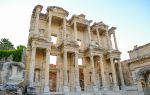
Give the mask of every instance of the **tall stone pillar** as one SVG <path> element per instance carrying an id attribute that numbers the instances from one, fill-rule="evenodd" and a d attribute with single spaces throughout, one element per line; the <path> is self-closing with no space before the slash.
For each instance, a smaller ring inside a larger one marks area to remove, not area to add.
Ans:
<path id="1" fill-rule="evenodd" d="M 86 57 L 82 57 L 83 64 L 84 68 L 83 67 L 84 79 L 84 91 L 87 91 L 87 76 L 88 78 L 87 74 L 87 70 L 86 61 Z"/>
<path id="2" fill-rule="evenodd" d="M 33 87 L 34 85 L 33 86 L 34 78 L 34 73 L 35 69 L 34 71 L 35 67 L 35 59 L 36 51 L 36 47 L 32 47 L 31 61 L 30 64 L 29 79 L 29 87 Z"/>
<path id="3" fill-rule="evenodd" d="M 104 56 L 100 55 L 100 65 L 101 73 L 102 81 L 102 85 L 104 90 L 107 90 L 107 85 L 106 81 L 105 70 L 103 69 L 105 69 L 103 61 L 103 57 Z"/>
<path id="4" fill-rule="evenodd" d="M 68 76 L 67 69 L 68 71 L 67 66 L 67 52 L 68 51 L 64 50 L 63 60 L 64 70 L 64 95 L 69 95 L 68 81 Z"/>
<path id="5" fill-rule="evenodd" d="M 66 18 L 64 18 L 63 21 L 63 37 L 65 41 L 66 39 Z"/>
<path id="6" fill-rule="evenodd" d="M 56 67 L 57 69 L 57 75 L 56 80 L 57 78 L 56 87 L 56 91 L 59 92 L 60 90 L 60 83 L 61 79 L 60 74 L 61 67 L 60 64 L 61 66 L 60 61 L 60 54 L 58 54 L 57 57 Z"/>
<path id="7" fill-rule="evenodd" d="M 77 28 L 76 21 L 74 21 L 74 31 L 75 37 L 75 41 L 77 41 Z"/>
<path id="8" fill-rule="evenodd" d="M 81 89 L 79 81 L 79 72 L 78 59 L 78 54 L 79 53 L 75 52 L 75 74 L 76 88 L 76 95 L 81 95 Z"/>
<path id="9" fill-rule="evenodd" d="M 35 23 L 35 27 L 34 29 L 35 31 L 34 30 L 35 34 L 38 34 L 39 30 L 39 17 L 41 10 L 42 9 L 38 8 L 36 10 L 36 16 Z"/>
<path id="10" fill-rule="evenodd" d="M 88 34 L 89 44 L 90 46 L 91 40 L 91 34 L 90 29 L 90 25 L 88 25 L 87 29 L 88 27 Z"/>
<path id="11" fill-rule="evenodd" d="M 112 49 L 111 42 L 111 40 L 108 33 L 108 29 L 107 28 L 106 33 L 107 39 L 108 49 Z"/>
<path id="12" fill-rule="evenodd" d="M 99 47 L 101 45 L 100 42 L 100 37 L 99 32 L 97 27 L 96 29 L 98 42 Z"/>
<path id="13" fill-rule="evenodd" d="M 34 95 L 36 94 L 36 90 L 34 86 L 34 79 L 35 65 L 35 61 L 36 51 L 36 47 L 33 46 L 32 48 L 31 59 L 30 63 L 29 76 L 29 85 L 27 89 L 27 93 L 30 95 L 32 95 L 30 94 Z"/>
<path id="14" fill-rule="evenodd" d="M 119 90 L 119 88 L 117 82 L 117 78 L 116 73 L 115 64 L 113 58 L 110 58 L 111 64 L 112 74 L 114 87 L 115 90 Z"/>
<path id="15" fill-rule="evenodd" d="M 48 39 L 49 37 L 51 41 L 51 31 L 52 33 L 51 28 L 51 24 L 52 16 L 49 12 L 49 16 L 48 25 Z"/>
<path id="16" fill-rule="evenodd" d="M 117 42 L 116 39 L 115 32 L 113 32 L 114 43 L 115 45 L 115 49 L 118 50 Z"/>
<path id="17" fill-rule="evenodd" d="M 92 71 L 92 76 L 93 88 L 94 91 L 98 91 L 98 89 L 96 83 L 96 77 L 94 65 L 93 55 L 91 55 L 90 58 Z"/>
<path id="18" fill-rule="evenodd" d="M 122 87 L 126 86 L 125 85 L 123 75 L 122 67 L 120 61 L 121 60 L 118 60 L 119 70 L 119 71 L 121 82 Z"/>
<path id="19" fill-rule="evenodd" d="M 45 70 L 45 78 L 44 89 L 44 93 L 42 94 L 46 95 L 50 95 L 49 86 L 49 69 L 50 55 L 50 49 L 48 47 L 46 50 L 46 57 Z"/>

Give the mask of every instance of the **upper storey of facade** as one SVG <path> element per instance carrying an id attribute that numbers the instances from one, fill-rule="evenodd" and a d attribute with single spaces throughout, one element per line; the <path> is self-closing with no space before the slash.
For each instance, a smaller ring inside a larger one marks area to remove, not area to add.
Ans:
<path id="1" fill-rule="evenodd" d="M 142 57 L 147 56 L 147 57 L 150 56 L 150 50 L 149 52 L 150 48 L 150 43 L 146 44 L 142 46 L 136 46 L 138 45 L 134 46 L 134 49 L 129 51 L 128 51 L 130 58 L 130 59 Z"/>
<path id="2" fill-rule="evenodd" d="M 69 14 L 70 13 L 62 8 L 55 6 L 48 6 L 47 8 L 47 12 L 45 13 L 41 13 L 43 6 L 39 5 L 37 5 L 33 10 L 32 17 L 31 15 L 30 30 L 29 37 L 28 46 L 30 46 L 33 39 L 40 40 L 47 42 L 53 42 L 52 45 L 57 46 L 68 43 L 76 45 L 78 45 L 79 49 L 81 50 L 85 50 L 88 48 L 96 48 L 108 50 L 109 49 L 113 49 L 111 38 L 112 33 L 113 34 L 114 40 L 114 44 L 115 50 L 118 50 L 115 34 L 115 27 L 109 28 L 110 27 L 102 22 L 96 22 L 92 25 L 91 26 L 92 20 L 88 20 L 86 19 L 84 14 L 77 15 L 73 15 L 69 20 L 66 19 Z M 53 41 L 53 38 L 55 38 L 55 41 Z"/>

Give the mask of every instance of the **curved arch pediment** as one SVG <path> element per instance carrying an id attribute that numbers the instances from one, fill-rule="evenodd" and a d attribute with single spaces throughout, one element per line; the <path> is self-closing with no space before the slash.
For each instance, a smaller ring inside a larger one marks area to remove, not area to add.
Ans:
<path id="1" fill-rule="evenodd" d="M 147 73 L 150 73 L 150 67 L 143 67 L 145 68 L 141 68 L 137 73 L 137 79 L 139 80 L 141 76 Z"/>
<path id="2" fill-rule="evenodd" d="M 67 16 L 69 15 L 69 12 L 60 7 L 56 6 L 49 6 L 48 8 L 47 6 L 47 11 L 57 12 L 58 13 L 63 14 Z"/>

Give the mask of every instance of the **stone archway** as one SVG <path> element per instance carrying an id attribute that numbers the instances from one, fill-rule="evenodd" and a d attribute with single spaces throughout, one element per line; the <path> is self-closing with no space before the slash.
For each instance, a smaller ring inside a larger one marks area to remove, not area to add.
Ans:
<path id="1" fill-rule="evenodd" d="M 149 95 L 150 93 L 150 67 L 145 67 L 141 69 L 140 69 L 137 74 L 137 81 L 139 81 L 140 82 L 143 89 L 144 95 Z"/>

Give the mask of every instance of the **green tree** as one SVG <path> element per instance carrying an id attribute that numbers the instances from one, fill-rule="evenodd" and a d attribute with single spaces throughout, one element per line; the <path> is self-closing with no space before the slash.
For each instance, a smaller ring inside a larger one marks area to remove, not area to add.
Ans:
<path id="1" fill-rule="evenodd" d="M 13 50 L 14 49 L 14 45 L 9 41 L 10 40 L 6 38 L 2 38 L 0 42 L 0 50 Z"/>
<path id="2" fill-rule="evenodd" d="M 22 57 L 23 51 L 26 47 L 22 45 L 18 45 L 20 46 L 17 46 L 17 48 L 13 53 L 13 60 L 19 62 L 21 61 Z"/>

